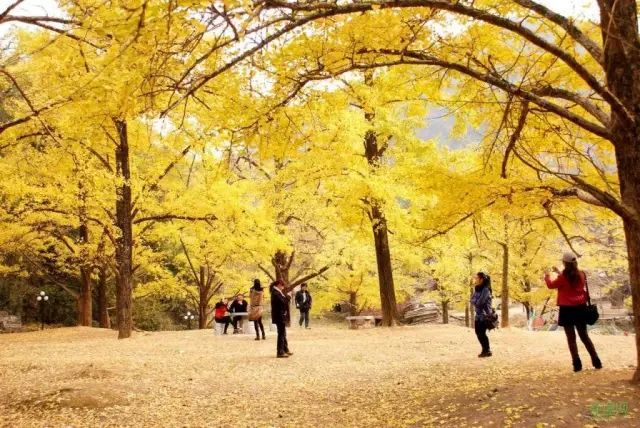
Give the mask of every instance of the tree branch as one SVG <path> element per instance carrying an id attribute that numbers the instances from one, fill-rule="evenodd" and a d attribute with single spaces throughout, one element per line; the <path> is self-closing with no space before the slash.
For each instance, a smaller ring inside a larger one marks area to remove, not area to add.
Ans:
<path id="1" fill-rule="evenodd" d="M 550 20 L 564 29 L 571 37 L 588 51 L 591 55 L 600 65 L 604 65 L 604 56 L 602 50 L 593 40 L 588 37 L 566 17 L 556 13 L 544 6 L 532 0 L 514 0 L 514 2 L 525 8 L 534 11 L 546 19 Z"/>
<path id="2" fill-rule="evenodd" d="M 500 77 L 487 73 L 482 73 L 467 66 L 442 60 L 427 54 L 415 51 L 405 51 L 390 49 L 361 49 L 358 53 L 374 53 L 400 57 L 398 61 L 359 65 L 355 67 L 366 67 L 373 68 L 403 64 L 426 65 L 436 66 L 457 71 L 472 78 L 489 84 L 537 105 L 546 110 L 566 119 L 588 131 L 607 140 L 612 141 L 612 136 L 608 129 L 604 127 L 585 119 L 563 107 L 542 98 L 529 91 L 523 89 Z"/>
<path id="3" fill-rule="evenodd" d="M 290 3 L 284 0 L 264 0 L 265 8 L 270 9 L 286 9 L 299 12 L 315 12 L 314 16 L 309 14 L 306 18 L 314 21 L 326 17 L 367 12 L 380 8 L 398 9 L 405 8 L 429 8 L 443 10 L 474 19 L 505 29 L 524 38 L 533 44 L 555 56 L 566 64 L 597 93 L 600 94 L 622 120 L 629 124 L 634 124 L 633 116 L 619 99 L 612 93 L 574 57 L 551 41 L 539 35 L 524 25 L 524 19 L 517 22 L 497 15 L 489 11 L 473 7 L 473 2 L 468 3 L 457 0 L 399 0 L 361 1 L 339 5 L 333 2 L 319 2 L 315 1 Z M 551 22 L 561 21 L 559 15 L 553 18 Z M 532 2 L 523 2 L 523 4 L 529 3 L 530 8 L 537 6 Z M 320 16 L 319 11 L 324 11 L 327 16 Z M 571 31 L 577 35 L 575 31 Z"/>
<path id="4" fill-rule="evenodd" d="M 507 178 L 506 170 L 510 154 L 519 139 L 526 122 L 526 119 L 529 112 L 529 104 L 525 101 L 522 106 L 518 122 L 516 128 L 510 138 L 510 140 L 506 148 L 502 163 L 501 170 L 501 178 Z"/>
<path id="5" fill-rule="evenodd" d="M 179 239 L 184 253 L 186 257 L 192 273 L 197 283 L 199 283 L 200 282 L 197 274 L 195 269 L 193 265 L 187 249 L 181 236 Z"/>
<path id="6" fill-rule="evenodd" d="M 266 269 L 260 264 L 258 264 L 259 269 L 263 271 L 271 280 L 271 281 L 275 281 L 275 277 Z"/>
<path id="7" fill-rule="evenodd" d="M 548 217 L 552 220 L 560 232 L 572 251 L 576 254 L 577 258 L 581 256 L 575 249 L 572 244 L 572 243 L 567 234 L 564 230 L 560 222 L 553 214 L 551 208 L 552 203 L 550 200 L 546 200 L 542 205 L 546 212 Z"/>
<path id="8" fill-rule="evenodd" d="M 318 276 L 319 276 L 329 269 L 331 267 L 328 265 L 323 267 L 319 270 L 303 277 L 294 282 L 290 283 L 288 289 L 287 287 L 287 292 L 293 289 L 300 284 L 305 282 Z"/>
<path id="9" fill-rule="evenodd" d="M 198 221 L 203 221 L 207 222 L 213 220 L 217 220 L 217 217 L 215 215 L 203 216 L 204 217 L 182 215 L 170 214 L 160 214 L 162 215 L 149 216 L 140 218 L 133 221 L 133 224 L 139 224 L 144 222 L 153 221 L 164 221 L 175 220 Z"/>

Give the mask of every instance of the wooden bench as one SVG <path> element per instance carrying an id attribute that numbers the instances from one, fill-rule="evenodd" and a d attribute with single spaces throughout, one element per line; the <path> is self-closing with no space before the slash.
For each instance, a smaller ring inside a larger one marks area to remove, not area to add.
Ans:
<path id="1" fill-rule="evenodd" d="M 345 318 L 349 324 L 349 329 L 371 328 L 375 327 L 376 323 L 376 316 L 349 316 Z"/>

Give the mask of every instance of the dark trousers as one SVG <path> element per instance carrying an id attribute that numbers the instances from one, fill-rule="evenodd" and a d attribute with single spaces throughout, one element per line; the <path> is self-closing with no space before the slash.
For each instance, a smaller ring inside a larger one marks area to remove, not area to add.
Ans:
<path id="1" fill-rule="evenodd" d="M 226 317 L 219 318 L 215 318 L 216 323 L 224 323 L 224 332 L 226 335 L 228 327 L 231 320 L 229 316 L 224 316 Z"/>
<path id="2" fill-rule="evenodd" d="M 283 321 L 276 324 L 277 330 L 277 354 L 280 355 L 289 352 L 288 344 L 286 336 L 286 325 Z"/>
<path id="3" fill-rule="evenodd" d="M 482 352 L 490 352 L 490 346 L 489 339 L 486 333 L 487 329 L 483 321 L 479 320 L 475 320 L 475 332 L 478 339 L 482 347 Z"/>
<path id="4" fill-rule="evenodd" d="M 300 309 L 300 317 L 299 324 L 301 327 L 304 321 L 305 327 L 308 327 L 309 325 L 309 309 Z"/>
<path id="5" fill-rule="evenodd" d="M 574 329 L 574 325 L 563 326 L 567 337 L 568 346 L 573 360 L 575 361 L 579 359 L 579 356 L 576 338 L 576 329 L 581 340 L 588 352 L 593 362 L 598 360 L 598 355 L 592 342 L 588 335 L 586 324 L 576 324 Z"/>
<path id="6" fill-rule="evenodd" d="M 233 322 L 234 331 L 238 329 L 238 322 L 241 322 L 242 318 L 241 316 L 234 316 L 233 319 L 232 324 Z"/>
<path id="7" fill-rule="evenodd" d="M 254 325 L 257 339 L 258 337 L 259 339 L 259 331 L 261 330 L 263 338 L 264 336 L 265 338 L 265 332 L 262 320 L 262 317 L 258 318 L 259 319 L 254 320 Z"/>

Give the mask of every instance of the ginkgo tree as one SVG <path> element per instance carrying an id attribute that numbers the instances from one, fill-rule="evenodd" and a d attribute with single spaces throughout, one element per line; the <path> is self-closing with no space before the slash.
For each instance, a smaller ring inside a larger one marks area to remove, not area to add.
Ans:
<path id="1" fill-rule="evenodd" d="M 322 2 L 281 0 L 212 2 L 150 0 L 112 5 L 79 0 L 61 3 L 61 20 L 15 17 L 13 5 L 0 14 L 0 25 L 21 20 L 41 30 L 15 32 L 13 51 L 2 53 L 0 90 L 7 94 L 2 104 L 0 131 L 1 170 L 20 177 L 19 185 L 1 188 L 13 208 L 2 212 L 2 221 L 18 220 L 12 236 L 31 233 L 50 215 L 54 225 L 36 232 L 39 240 L 57 239 L 68 253 L 69 269 L 87 283 L 92 269 L 108 262 L 115 279 L 119 337 L 129 337 L 132 327 L 132 297 L 135 281 L 170 292 L 179 281 L 157 262 L 169 259 L 196 272 L 197 282 L 209 283 L 180 253 L 191 253 L 207 266 L 207 231 L 222 231 L 217 222 L 241 225 L 269 242 L 257 249 L 246 243 L 252 237 L 238 232 L 216 259 L 242 245 L 264 270 L 291 283 L 327 272 L 335 265 L 348 293 L 359 287 L 350 272 L 359 272 L 363 283 L 370 284 L 370 266 L 359 253 L 357 264 L 342 263 L 336 237 L 362 236 L 364 226 L 373 233 L 379 294 L 385 324 L 396 323 L 396 289 L 409 293 L 412 282 L 428 278 L 430 249 L 445 264 L 450 252 L 441 242 L 462 227 L 450 264 L 438 267 L 440 277 L 461 278 L 473 270 L 483 252 L 503 249 L 503 306 L 507 306 L 514 259 L 526 294 L 526 272 L 543 265 L 537 244 L 555 226 L 555 242 L 579 249 L 563 221 L 577 202 L 590 204 L 597 220 L 615 214 L 624 225 L 636 331 L 640 331 L 640 190 L 638 134 L 640 85 L 635 78 L 640 67 L 636 2 L 629 0 L 601 0 L 599 23 L 565 17 L 532 0 L 453 1 L 449 0 Z M 416 136 L 431 108 L 443 109 L 455 119 L 454 135 L 473 127 L 483 133 L 476 148 L 452 153 Z M 264 229 L 234 217 L 242 205 L 267 225 Z M 228 269 L 247 269 L 245 262 L 236 261 Z M 288 271 L 299 260 L 298 276 Z M 225 188 L 226 199 L 212 191 Z M 18 161 L 32 162 L 22 171 Z"/>

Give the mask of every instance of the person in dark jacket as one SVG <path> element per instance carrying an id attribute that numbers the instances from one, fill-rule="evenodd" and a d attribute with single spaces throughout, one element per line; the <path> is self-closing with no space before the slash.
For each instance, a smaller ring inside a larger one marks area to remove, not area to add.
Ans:
<path id="1" fill-rule="evenodd" d="M 289 306 L 289 300 L 284 291 L 285 287 L 284 282 L 277 280 L 271 284 L 270 288 L 271 294 L 271 311 L 272 323 L 276 325 L 277 329 L 277 358 L 286 358 L 293 354 L 289 350 L 286 334 L 286 326 L 287 314 Z"/>
<path id="2" fill-rule="evenodd" d="M 248 308 L 248 303 L 244 300 L 244 296 L 241 294 L 239 294 L 230 306 L 229 310 L 232 315 L 232 321 L 234 328 L 234 334 L 239 333 L 238 322 L 242 320 L 242 316 L 233 316 L 234 313 L 242 313 L 242 312 L 246 313 Z"/>
<path id="3" fill-rule="evenodd" d="M 299 324 L 301 328 L 303 323 L 304 322 L 306 328 L 309 329 L 309 314 L 312 304 L 312 298 L 310 294 L 306 283 L 301 283 L 301 289 L 295 294 L 295 302 L 296 306 L 300 311 L 300 317 Z"/>
<path id="4" fill-rule="evenodd" d="M 548 288 L 558 290 L 557 297 L 557 303 L 559 310 L 558 325 L 564 328 L 575 372 L 580 371 L 582 366 L 578 351 L 576 339 L 576 329 L 580 338 L 590 355 L 593 367 L 601 370 L 602 365 L 595 348 L 587 332 L 586 319 L 587 303 L 586 280 L 586 274 L 578 269 L 577 259 L 573 253 L 568 252 L 563 255 L 564 270 L 560 272 L 556 267 L 552 268 L 558 275 L 556 279 L 552 281 L 549 273 L 545 272 L 544 279 Z"/>
<path id="5" fill-rule="evenodd" d="M 471 298 L 471 303 L 475 308 L 475 319 L 474 324 L 476 336 L 481 345 L 482 349 L 478 357 L 482 358 L 491 356 L 490 343 L 487 334 L 487 327 L 484 318 L 492 313 L 492 297 L 490 277 L 482 272 L 478 272 L 474 278 L 474 292 Z"/>
<path id="6" fill-rule="evenodd" d="M 216 323 L 224 324 L 224 334 L 228 334 L 227 331 L 229 325 L 231 321 L 230 317 L 228 315 L 228 301 L 225 297 L 215 304 L 215 311 L 214 318 Z"/>

